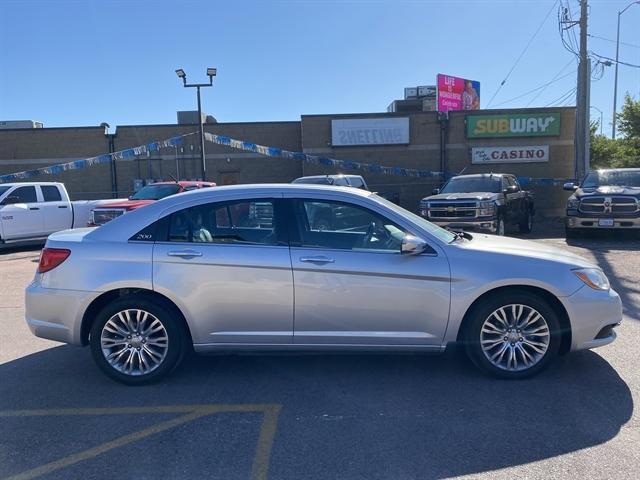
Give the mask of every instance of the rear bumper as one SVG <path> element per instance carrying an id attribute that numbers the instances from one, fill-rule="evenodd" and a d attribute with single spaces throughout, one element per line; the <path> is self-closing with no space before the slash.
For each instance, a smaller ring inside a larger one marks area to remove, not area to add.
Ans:
<path id="1" fill-rule="evenodd" d="M 589 349 L 603 346 L 612 343 L 616 338 L 615 328 L 623 321 L 622 304 L 619 295 L 612 289 L 606 292 L 595 290 L 585 285 L 571 296 L 561 298 L 569 315 L 571 326 L 571 351 Z"/>
<path id="2" fill-rule="evenodd" d="M 576 229 L 640 229 L 640 218 L 626 217 L 619 217 L 615 218 L 607 217 L 568 216 L 567 215 L 566 222 L 567 228 Z M 613 220 L 613 225 L 600 225 L 599 220 Z"/>
<path id="3" fill-rule="evenodd" d="M 82 345 L 81 328 L 82 318 L 86 307 L 96 294 L 95 292 L 54 289 L 43 288 L 34 281 L 25 290 L 25 319 L 32 333 L 38 337 L 70 344 Z"/>

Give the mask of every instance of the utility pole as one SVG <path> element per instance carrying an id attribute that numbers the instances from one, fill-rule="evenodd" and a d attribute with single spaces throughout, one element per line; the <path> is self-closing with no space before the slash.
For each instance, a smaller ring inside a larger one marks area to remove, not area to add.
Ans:
<path id="1" fill-rule="evenodd" d="M 615 139 L 616 135 L 617 100 L 618 73 L 619 61 L 620 32 L 620 23 L 621 15 L 634 4 L 640 4 L 640 1 L 633 1 L 622 10 L 618 12 L 617 21 L 616 51 L 615 64 L 614 96 L 613 101 L 612 138 Z"/>
<path id="2" fill-rule="evenodd" d="M 587 13 L 588 11 L 587 0 L 580 0 L 581 13 L 579 22 L 580 32 L 580 60 L 578 69 L 577 88 L 577 94 L 576 125 L 574 174 L 577 180 L 581 180 L 589 170 L 590 144 L 589 103 L 590 77 L 590 60 L 587 54 Z"/>

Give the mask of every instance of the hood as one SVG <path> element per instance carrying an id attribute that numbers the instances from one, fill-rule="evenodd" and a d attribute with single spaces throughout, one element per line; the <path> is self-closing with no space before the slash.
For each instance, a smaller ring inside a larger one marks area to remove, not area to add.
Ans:
<path id="1" fill-rule="evenodd" d="M 597 188 L 591 188 L 579 189 L 574 193 L 578 197 L 592 196 L 599 195 L 628 195 L 633 196 L 640 197 L 640 187 L 607 186 L 601 186 Z"/>
<path id="2" fill-rule="evenodd" d="M 595 264 L 580 256 L 546 244 L 528 240 L 524 240 L 508 237 L 479 234 L 473 234 L 473 240 L 461 243 L 460 246 L 466 249 L 490 253 L 523 257 L 527 257 L 532 259 L 545 260 L 557 263 L 561 263 L 580 268 L 599 268 Z"/>
<path id="3" fill-rule="evenodd" d="M 133 210 L 141 207 L 155 202 L 155 200 L 127 200 L 123 201 L 118 201 L 110 203 L 109 204 L 96 207 L 94 210 L 99 210 L 103 209 L 110 210 L 116 208 L 122 208 L 128 210 Z"/>
<path id="4" fill-rule="evenodd" d="M 443 201 L 450 200 L 487 200 L 494 199 L 498 193 L 482 192 L 466 192 L 464 193 L 442 193 L 437 195 L 433 195 L 425 198 L 425 200 L 432 201 L 439 200 Z"/>

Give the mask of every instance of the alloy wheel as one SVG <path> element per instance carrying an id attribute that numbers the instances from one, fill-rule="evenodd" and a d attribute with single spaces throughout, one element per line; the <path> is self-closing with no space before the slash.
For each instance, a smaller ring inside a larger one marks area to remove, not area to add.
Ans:
<path id="1" fill-rule="evenodd" d="M 527 305 L 519 304 L 510 304 L 498 308 L 485 319 L 481 329 L 480 340 L 482 351 L 491 364 L 503 370 L 515 372 L 529 369 L 541 361 L 549 348 L 551 337 L 549 327 L 544 317 L 535 309 Z"/>
<path id="2" fill-rule="evenodd" d="M 126 375 L 137 376 L 145 375 L 157 369 L 163 362 L 167 355 L 169 344 L 169 338 L 166 328 L 158 318 L 145 310 L 137 309 L 127 309 L 114 314 L 105 324 L 101 331 L 100 342 L 103 355 L 107 362 L 116 370 Z"/>

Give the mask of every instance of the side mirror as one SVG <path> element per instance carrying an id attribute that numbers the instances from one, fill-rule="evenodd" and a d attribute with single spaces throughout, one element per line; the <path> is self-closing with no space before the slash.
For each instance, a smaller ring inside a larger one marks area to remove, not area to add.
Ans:
<path id="1" fill-rule="evenodd" d="M 440 189 L 438 188 L 434 188 L 432 191 L 432 195 L 438 195 L 440 193 Z"/>
<path id="2" fill-rule="evenodd" d="M 568 182 L 563 185 L 563 190 L 569 191 L 573 191 L 577 190 L 578 186 L 574 183 L 572 182 Z"/>
<path id="3" fill-rule="evenodd" d="M 401 248 L 401 254 L 415 255 L 419 254 L 425 251 L 427 247 L 426 241 L 421 238 L 411 235 L 405 235 L 402 241 Z"/>
<path id="4" fill-rule="evenodd" d="M 21 203 L 21 201 L 19 197 L 15 196 L 7 196 L 1 203 L 1 205 L 8 205 Z"/>
<path id="5" fill-rule="evenodd" d="M 508 194 L 515 193 L 518 191 L 518 187 L 513 185 L 508 185 L 503 191 L 504 194 Z"/>

